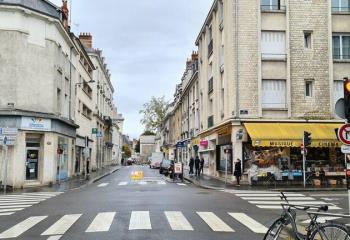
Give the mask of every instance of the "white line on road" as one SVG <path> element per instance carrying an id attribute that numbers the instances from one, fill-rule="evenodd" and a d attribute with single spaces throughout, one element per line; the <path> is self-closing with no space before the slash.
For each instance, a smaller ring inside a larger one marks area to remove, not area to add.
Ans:
<path id="1" fill-rule="evenodd" d="M 147 185 L 147 182 L 143 181 L 139 181 L 138 184 L 141 185 Z"/>
<path id="2" fill-rule="evenodd" d="M 129 230 L 136 230 L 141 229 L 145 230 L 152 229 L 150 219 L 149 212 L 147 211 L 132 211 L 129 226 Z"/>
<path id="3" fill-rule="evenodd" d="M 272 193 L 264 194 L 266 193 L 260 194 L 254 194 L 251 193 L 247 194 L 236 194 L 236 196 L 243 197 L 267 197 L 280 196 L 280 193 Z M 285 193 L 285 196 L 296 197 L 303 197 L 306 195 L 301 194 L 287 193 Z"/>
<path id="4" fill-rule="evenodd" d="M 288 203 L 298 205 L 323 205 L 328 204 L 322 201 L 291 201 Z M 287 203 L 284 201 L 247 201 L 252 204 L 267 205 L 272 205 L 276 204 Z"/>
<path id="5" fill-rule="evenodd" d="M 167 183 L 164 181 L 158 181 L 157 184 L 161 185 L 165 185 Z"/>
<path id="6" fill-rule="evenodd" d="M 321 197 L 331 197 L 329 196 L 333 197 L 344 196 L 348 196 L 348 194 L 336 194 L 332 193 L 331 195 L 329 194 L 310 194 L 310 196 Z"/>
<path id="7" fill-rule="evenodd" d="M 177 183 L 177 185 L 182 186 L 186 186 L 186 184 L 182 183 Z"/>
<path id="8" fill-rule="evenodd" d="M 70 215 L 65 215 L 61 218 L 49 228 L 44 232 L 40 235 L 62 235 L 79 219 L 82 214 L 72 214 Z"/>
<path id="9" fill-rule="evenodd" d="M 129 184 L 126 182 L 121 182 L 117 185 L 122 186 Z"/>
<path id="10" fill-rule="evenodd" d="M 8 212 L 4 213 L 0 213 L 0 216 L 8 216 L 13 214 L 16 212 Z"/>
<path id="11" fill-rule="evenodd" d="M 0 203 L 0 206 L 7 206 L 16 205 L 31 204 L 31 205 L 39 203 L 40 202 L 21 202 L 15 203 L 17 202 L 14 202 L 10 203 Z"/>
<path id="12" fill-rule="evenodd" d="M 244 213 L 229 213 L 232 217 L 247 227 L 251 230 L 256 233 L 260 233 L 265 234 L 268 230 L 267 228 L 255 220 Z"/>
<path id="13" fill-rule="evenodd" d="M 95 217 L 93 221 L 90 225 L 86 231 L 87 232 L 105 232 L 109 231 L 111 225 L 113 221 L 114 217 L 116 213 L 114 212 L 103 212 L 105 213 L 100 213 Z"/>
<path id="14" fill-rule="evenodd" d="M 24 209 L 25 208 L 9 208 L 7 209 L 0 209 L 0 213 L 9 212 L 20 211 Z"/>
<path id="15" fill-rule="evenodd" d="M 165 211 L 165 214 L 170 225 L 172 229 L 173 230 L 192 231 L 193 231 L 193 227 L 191 225 L 185 217 L 180 211 Z"/>
<path id="16" fill-rule="evenodd" d="M 37 196 L 39 197 L 33 196 L 2 196 L 1 195 L 0 200 L 4 200 L 19 199 L 36 199 L 45 200 L 50 198 L 43 197 Z"/>
<path id="17" fill-rule="evenodd" d="M 14 226 L 0 234 L 0 239 L 13 238 L 15 238 L 19 236 L 46 218 L 48 217 L 46 216 L 36 216 L 34 217 L 30 217 Z"/>
<path id="18" fill-rule="evenodd" d="M 63 236 L 61 235 L 57 235 L 55 236 L 51 236 L 46 240 L 58 240 Z"/>
<path id="19" fill-rule="evenodd" d="M 230 232 L 234 232 L 234 230 L 229 226 L 213 213 L 211 212 L 197 212 L 197 213 L 207 224 L 213 231 Z"/>
<path id="20" fill-rule="evenodd" d="M 256 205 L 256 207 L 263 209 L 282 209 L 282 206 L 280 205 Z M 338 210 L 342 209 L 342 208 L 335 206 L 328 206 L 328 209 L 331 210 Z"/>
<path id="21" fill-rule="evenodd" d="M 40 201 L 38 200 L 25 199 L 27 200 L 20 199 L 16 200 L 18 199 L 14 200 L 0 200 L 0 203 L 5 203 L 20 202 L 25 202 L 23 203 L 28 202 L 40 202 L 41 200 Z"/>
<path id="22" fill-rule="evenodd" d="M 98 187 L 104 187 L 110 184 L 108 183 L 102 183 L 97 186 Z"/>
<path id="23" fill-rule="evenodd" d="M 281 200 L 281 198 L 279 197 L 242 197 L 242 199 L 247 200 Z M 314 198 L 310 197 L 288 197 L 288 200 L 315 200 Z"/>
<path id="24" fill-rule="evenodd" d="M 317 220 L 317 222 L 321 223 L 325 223 L 327 221 L 333 220 L 340 219 L 340 217 L 318 217 Z M 309 219 L 301 222 L 307 224 L 311 222 L 311 220 Z"/>
<path id="25" fill-rule="evenodd" d="M 10 205 L 12 206 L 6 205 L 4 206 L 0 206 L 0 209 L 4 209 L 16 207 L 14 208 L 25 208 L 33 206 L 31 205 L 16 205 L 14 206 Z"/>

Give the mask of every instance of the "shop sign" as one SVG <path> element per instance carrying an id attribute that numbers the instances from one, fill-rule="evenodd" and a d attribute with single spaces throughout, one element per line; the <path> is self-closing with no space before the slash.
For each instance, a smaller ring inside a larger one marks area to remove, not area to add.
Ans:
<path id="1" fill-rule="evenodd" d="M 200 143 L 200 139 L 198 138 L 193 139 L 191 141 L 191 145 L 193 146 L 201 144 Z"/>
<path id="2" fill-rule="evenodd" d="M 51 119 L 47 119 L 34 117 L 22 117 L 21 124 L 21 128 L 27 130 L 33 130 L 46 131 L 50 131 L 51 129 Z"/>
<path id="3" fill-rule="evenodd" d="M 176 144 L 176 148 L 181 148 L 185 147 L 185 142 L 177 142 Z"/>
<path id="4" fill-rule="evenodd" d="M 200 142 L 200 146 L 202 146 L 206 148 L 207 146 L 208 148 L 208 140 L 201 140 Z"/>
<path id="5" fill-rule="evenodd" d="M 174 166 L 174 173 L 177 174 L 181 174 L 182 172 L 182 163 L 175 163 Z"/>
<path id="6" fill-rule="evenodd" d="M 270 147 L 300 147 L 301 141 L 295 140 L 252 140 L 253 146 Z M 341 143 L 339 141 L 335 140 L 313 140 L 311 146 L 312 147 L 322 147 L 326 148 L 331 147 L 340 147 L 341 145 Z"/>
<path id="7" fill-rule="evenodd" d="M 18 131 L 18 129 L 16 128 L 0 128 L 0 135 L 17 135 Z"/>

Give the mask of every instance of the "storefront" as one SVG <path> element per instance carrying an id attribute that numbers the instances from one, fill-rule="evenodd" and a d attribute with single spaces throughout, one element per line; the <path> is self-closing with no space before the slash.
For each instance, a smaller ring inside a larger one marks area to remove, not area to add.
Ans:
<path id="1" fill-rule="evenodd" d="M 301 184 L 303 181 L 303 164 L 301 150 L 302 139 L 304 131 L 311 132 L 311 146 L 307 147 L 306 164 L 306 183 L 314 185 L 325 184 L 343 184 L 345 176 L 344 168 L 345 164 L 344 156 L 340 150 L 341 143 L 336 139 L 335 130 L 342 124 L 324 123 L 244 123 L 248 136 L 248 141 L 243 144 L 243 160 L 244 172 L 248 177 L 248 181 L 253 180 L 252 183 L 275 184 Z"/>

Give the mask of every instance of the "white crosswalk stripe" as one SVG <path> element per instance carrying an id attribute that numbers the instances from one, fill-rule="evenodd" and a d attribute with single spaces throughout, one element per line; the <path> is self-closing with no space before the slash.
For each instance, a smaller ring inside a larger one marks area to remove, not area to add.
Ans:
<path id="1" fill-rule="evenodd" d="M 174 230 L 193 231 L 193 227 L 191 225 L 185 217 L 180 211 L 166 211 L 165 214 L 170 225 L 173 231 Z"/>
<path id="2" fill-rule="evenodd" d="M 44 232 L 40 235 L 62 235 L 79 219 L 82 214 L 72 214 L 68 215 L 65 215 L 60 219 Z"/>
<path id="3" fill-rule="evenodd" d="M 105 187 L 109 185 L 109 183 L 102 183 L 97 186 L 99 187 Z"/>
<path id="4" fill-rule="evenodd" d="M 99 213 L 95 218 L 86 231 L 87 232 L 104 232 L 109 231 L 111 225 L 113 221 L 114 217 L 116 213 L 114 212 L 105 212 L 103 213 Z"/>
<path id="5" fill-rule="evenodd" d="M 166 185 L 166 182 L 164 181 L 157 181 L 157 184 L 162 185 Z"/>
<path id="6" fill-rule="evenodd" d="M 145 230 L 152 229 L 149 213 L 148 211 L 132 211 L 129 226 L 129 230 L 138 230 L 142 229 Z"/>
<path id="7" fill-rule="evenodd" d="M 121 182 L 117 185 L 122 186 L 129 184 L 126 182 Z"/>
<path id="8" fill-rule="evenodd" d="M 213 213 L 211 212 L 197 212 L 197 213 L 207 224 L 213 231 L 228 232 L 233 232 L 235 231 L 222 220 Z"/>
<path id="9" fill-rule="evenodd" d="M 0 239 L 13 238 L 15 238 L 19 236 L 46 218 L 48 217 L 46 216 L 36 216 L 34 217 L 30 217 L 27 219 L 19 223 L 11 228 L 0 234 Z"/>
<path id="10" fill-rule="evenodd" d="M 281 200 L 279 192 L 267 191 L 259 191 L 249 190 L 245 191 L 235 190 L 222 190 L 222 191 L 233 194 L 239 197 L 244 200 L 245 200 L 259 208 L 264 209 L 271 210 L 278 209 L 282 209 L 281 203 L 286 203 L 285 201 Z M 341 208 L 331 203 L 327 203 L 326 201 L 322 201 L 318 200 L 313 197 L 306 196 L 301 193 L 295 193 L 289 192 L 291 193 L 284 193 L 288 199 L 290 204 L 311 205 L 329 205 L 329 210 L 340 210 Z"/>
<path id="11" fill-rule="evenodd" d="M 203 222 L 207 224 L 210 229 L 215 232 L 220 232 L 235 233 L 235 230 L 227 224 L 236 224 L 244 226 L 250 231 L 254 233 L 261 234 L 266 232 L 268 229 L 257 220 L 244 213 L 234 212 L 227 212 L 228 216 L 233 217 L 231 222 L 228 217 L 226 222 L 213 212 L 195 212 Z M 44 236 L 48 236 L 48 240 L 53 240 L 60 239 L 73 225 L 79 221 L 84 221 L 84 227 L 85 225 L 86 217 L 82 219 L 82 214 L 68 214 L 61 217 L 48 227 L 41 235 Z M 87 229 L 82 229 L 81 231 L 87 234 L 94 233 L 114 231 L 113 226 L 116 227 L 113 223 L 120 224 L 120 221 L 114 221 L 120 213 L 112 212 L 101 212 L 92 217 L 88 226 Z M 33 228 L 40 227 L 39 223 L 47 218 L 49 220 L 48 216 L 33 216 L 11 227 L 0 234 L 0 239 L 16 238 L 20 236 L 25 239 L 26 231 Z M 166 220 L 169 224 L 167 227 L 173 231 L 190 231 L 201 230 L 192 224 L 181 211 L 164 211 L 162 223 Z M 132 211 L 130 217 L 128 231 L 145 230 L 152 230 L 151 220 L 149 211 Z M 193 221 L 198 225 L 198 220 Z"/>
<path id="12" fill-rule="evenodd" d="M 182 186 L 186 186 L 186 184 L 182 183 L 177 183 L 177 185 Z"/>
<path id="13" fill-rule="evenodd" d="M 61 192 L 36 192 L 32 193 L 12 194 L 0 196 L 0 216 L 6 216 L 11 215 L 18 211 L 20 211 L 31 206 L 39 203 L 61 194 L 63 193 Z"/>
<path id="14" fill-rule="evenodd" d="M 244 213 L 229 213 L 229 215 L 230 215 L 238 221 L 247 227 L 251 230 L 256 233 L 261 233 L 263 234 L 267 232 L 268 230 L 266 227 L 255 220 Z"/>

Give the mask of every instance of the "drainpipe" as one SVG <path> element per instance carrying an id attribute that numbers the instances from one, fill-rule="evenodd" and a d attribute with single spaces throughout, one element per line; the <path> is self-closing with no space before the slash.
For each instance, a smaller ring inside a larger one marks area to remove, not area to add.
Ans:
<path id="1" fill-rule="evenodd" d="M 239 15 L 238 17 L 239 11 L 239 0 L 235 0 L 235 37 L 236 63 L 236 105 L 235 118 L 237 118 L 238 119 L 240 114 L 239 113 L 239 35 L 238 37 L 239 31 Z"/>
<path id="2" fill-rule="evenodd" d="M 70 81 L 69 96 L 69 119 L 72 120 L 72 115 L 71 113 L 72 109 L 72 105 L 71 107 L 72 103 L 72 51 L 73 47 L 71 47 L 70 50 L 70 74 L 69 72 L 70 77 Z"/>

